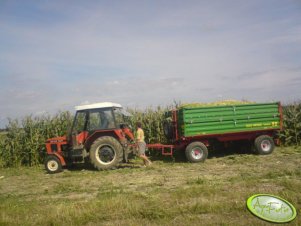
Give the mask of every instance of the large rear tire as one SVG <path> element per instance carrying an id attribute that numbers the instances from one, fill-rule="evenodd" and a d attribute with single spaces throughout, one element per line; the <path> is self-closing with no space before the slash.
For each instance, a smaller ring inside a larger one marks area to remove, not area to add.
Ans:
<path id="1" fill-rule="evenodd" d="M 99 138 L 95 140 L 90 149 L 90 159 L 92 164 L 96 169 L 101 170 L 114 169 L 117 165 L 117 164 L 121 162 L 123 158 L 123 149 L 119 141 L 112 137 L 106 136 Z"/>
<path id="2" fill-rule="evenodd" d="M 262 135 L 258 137 L 257 137 L 254 142 L 255 150 L 256 153 L 261 155 L 265 155 L 270 154 L 272 153 L 275 147 L 274 141 L 273 140 L 270 136 L 266 135 Z"/>
<path id="3" fill-rule="evenodd" d="M 201 142 L 192 142 L 186 147 L 185 154 L 188 161 L 192 163 L 203 162 L 207 159 L 208 155 L 208 150 L 206 146 Z"/>

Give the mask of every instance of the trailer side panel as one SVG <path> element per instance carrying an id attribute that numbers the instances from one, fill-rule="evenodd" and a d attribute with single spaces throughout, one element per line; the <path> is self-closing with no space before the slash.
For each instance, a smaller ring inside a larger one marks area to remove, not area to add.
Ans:
<path id="1" fill-rule="evenodd" d="M 279 130 L 281 127 L 281 120 L 280 103 L 275 103 L 244 104 L 239 105 L 227 106 L 194 107 L 192 108 L 180 108 L 178 111 L 178 125 L 179 135 L 182 137 L 188 137 L 204 135 L 209 135 L 252 131 L 269 130 Z"/>

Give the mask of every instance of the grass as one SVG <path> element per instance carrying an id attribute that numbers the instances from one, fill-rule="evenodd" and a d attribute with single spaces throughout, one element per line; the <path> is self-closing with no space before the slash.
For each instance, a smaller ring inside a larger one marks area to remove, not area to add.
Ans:
<path id="1" fill-rule="evenodd" d="M 277 148 L 273 154 L 266 156 L 260 156 L 248 154 L 230 154 L 223 157 L 211 156 L 204 164 L 193 164 L 168 160 L 155 160 L 153 165 L 148 168 L 140 168 L 140 160 L 134 160 L 129 164 L 124 164 L 118 170 L 104 171 L 96 171 L 79 166 L 55 175 L 47 175 L 42 166 L 28 168 L 24 167 L 20 168 L 1 169 L 0 176 L 4 176 L 0 181 L 0 225 L 272 225 L 255 217 L 246 208 L 246 199 L 255 193 L 269 193 L 285 198 L 295 206 L 298 212 L 297 218 L 288 225 L 301 225 L 301 147 L 298 148 Z"/>

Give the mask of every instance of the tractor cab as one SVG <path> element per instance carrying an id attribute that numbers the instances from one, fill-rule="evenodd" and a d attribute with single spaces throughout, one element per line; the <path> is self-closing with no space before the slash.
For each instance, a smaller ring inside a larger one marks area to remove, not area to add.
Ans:
<path id="1" fill-rule="evenodd" d="M 86 141 L 88 137 L 96 133 L 108 134 L 112 135 L 122 129 L 126 126 L 125 121 L 125 117 L 130 114 L 121 108 L 123 107 L 119 104 L 106 102 L 104 103 L 100 103 L 88 105 L 76 106 L 76 113 L 68 140 L 74 149 L 82 148 Z"/>
<path id="2" fill-rule="evenodd" d="M 46 143 L 46 147 L 48 156 L 45 163 L 47 171 L 51 173 L 57 170 L 57 166 L 63 166 L 68 164 L 66 163 L 82 162 L 88 160 L 98 169 L 108 169 L 113 167 L 120 161 L 121 156 L 127 160 L 128 148 L 128 143 L 135 138 L 125 122 L 125 117 L 131 115 L 124 110 L 120 104 L 108 102 L 85 105 L 75 106 L 76 112 L 70 133 L 65 137 L 60 137 L 48 139 Z M 47 159 L 49 159 L 55 169 L 51 169 L 51 165 Z"/>

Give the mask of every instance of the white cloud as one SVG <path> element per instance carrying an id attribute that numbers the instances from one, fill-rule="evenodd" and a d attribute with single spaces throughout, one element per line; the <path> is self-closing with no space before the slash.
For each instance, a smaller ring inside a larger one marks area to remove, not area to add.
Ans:
<path id="1" fill-rule="evenodd" d="M 17 15 L 2 15 L 0 37 L 0 80 L 0 105 L 6 107 L 0 111 L 2 117 L 22 115 L 41 111 L 54 112 L 60 109 L 73 109 L 73 106 L 87 102 L 112 101 L 129 106 L 145 106 L 171 103 L 176 99 L 184 102 L 211 101 L 222 98 L 227 99 L 248 99 L 258 101 L 279 100 L 284 101 L 301 98 L 299 87 L 300 70 L 291 70 L 300 67 L 301 48 L 300 29 L 300 13 L 295 10 L 294 3 L 284 3 L 272 4 L 260 1 L 244 2 L 231 1 L 206 3 L 197 1 L 144 3 L 139 1 L 135 2 L 106 3 L 98 2 L 81 2 L 71 5 L 64 1 L 49 1 L 35 5 L 42 13 L 36 16 L 39 20 L 19 20 Z M 274 11 L 282 12 L 283 4 L 287 6 L 283 14 Z"/>

